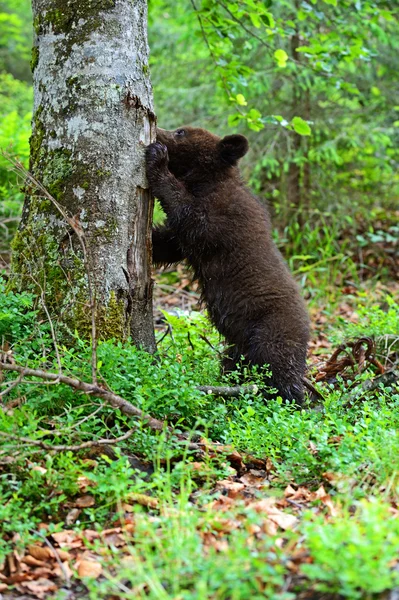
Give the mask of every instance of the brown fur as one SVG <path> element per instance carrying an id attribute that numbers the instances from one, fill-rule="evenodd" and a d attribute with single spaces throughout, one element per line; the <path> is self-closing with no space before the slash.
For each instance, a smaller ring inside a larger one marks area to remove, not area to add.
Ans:
<path id="1" fill-rule="evenodd" d="M 147 148 L 147 174 L 153 193 L 159 200 L 167 216 L 166 225 L 153 231 L 153 258 L 155 263 L 166 264 L 187 259 L 200 283 L 203 297 L 214 325 L 226 339 L 228 346 L 223 365 L 226 371 L 234 369 L 243 355 L 248 363 L 258 365 L 269 364 L 273 375 L 267 383 L 276 388 L 283 398 L 295 400 L 299 403 L 303 400 L 303 383 L 309 328 L 308 316 L 297 286 L 272 239 L 270 219 L 266 210 L 242 183 L 236 163 L 247 152 L 248 144 L 245 136 L 231 135 L 222 139 L 206 130 L 186 127 L 173 132 L 157 129 L 157 141 Z"/>

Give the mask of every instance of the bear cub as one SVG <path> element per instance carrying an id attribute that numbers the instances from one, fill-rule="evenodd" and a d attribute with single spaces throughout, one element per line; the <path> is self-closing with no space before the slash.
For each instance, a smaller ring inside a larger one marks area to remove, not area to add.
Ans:
<path id="1" fill-rule="evenodd" d="M 201 128 L 184 127 L 171 132 L 157 128 L 157 141 L 146 148 L 147 175 L 153 193 L 159 200 L 167 216 L 166 225 L 153 229 L 153 261 L 157 264 L 169 264 L 187 260 L 200 284 L 203 300 L 207 307 L 211 321 L 228 342 L 222 367 L 227 371 L 234 370 L 243 358 L 250 365 L 269 365 L 272 374 L 266 383 L 277 389 L 282 398 L 296 401 L 299 405 L 303 400 L 303 382 L 309 333 L 309 319 L 298 288 L 272 238 L 270 218 L 267 211 L 245 186 L 241 179 L 237 163 L 248 151 L 248 142 L 244 136 L 237 134 L 221 138 Z"/>

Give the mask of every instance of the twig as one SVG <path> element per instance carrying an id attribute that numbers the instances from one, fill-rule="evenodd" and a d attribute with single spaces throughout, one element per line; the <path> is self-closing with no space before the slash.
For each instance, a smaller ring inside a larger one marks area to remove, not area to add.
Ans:
<path id="1" fill-rule="evenodd" d="M 109 403 L 113 408 L 118 409 L 125 415 L 137 417 L 141 419 L 145 425 L 155 430 L 161 431 L 165 429 L 171 431 L 164 421 L 161 421 L 146 414 L 141 410 L 120 396 L 93 383 L 90 384 L 67 376 L 37 369 L 26 368 L 19 365 L 0 362 L 0 370 L 13 371 L 20 373 L 24 377 L 36 377 L 48 381 L 57 381 L 84 393 L 92 396 L 101 398 Z"/>
<path id="2" fill-rule="evenodd" d="M 223 71 L 217 61 L 207 36 L 205 30 L 202 19 L 200 13 L 195 4 L 194 0 L 191 0 L 191 3 L 198 20 L 200 27 L 202 36 L 210 54 L 211 58 L 215 65 L 216 69 L 219 73 L 219 75 L 228 98 L 232 97 L 231 96 L 231 92 L 224 76 Z M 237 105 L 237 109 L 242 115 L 242 112 Z"/>
<path id="3" fill-rule="evenodd" d="M 20 374 L 16 380 L 10 383 L 6 389 L 2 392 L 0 394 L 0 398 L 2 398 L 6 396 L 9 392 L 22 382 L 23 378 L 23 374 Z"/>
<path id="4" fill-rule="evenodd" d="M 259 36 L 254 32 L 249 29 L 249 28 L 245 26 L 245 24 L 232 13 L 227 6 L 226 6 L 219 0 L 217 0 L 217 3 L 228 13 L 232 20 L 240 26 L 245 32 L 259 41 L 262 46 L 266 47 L 270 52 L 273 49 L 271 45 L 266 42 Z"/>
<path id="5" fill-rule="evenodd" d="M 162 336 L 158 339 L 157 344 L 158 345 L 162 342 L 167 335 L 170 334 L 173 340 L 172 328 L 169 322 L 165 331 Z"/>
<path id="6" fill-rule="evenodd" d="M 237 397 L 242 394 L 249 393 L 256 393 L 260 390 L 257 385 L 253 384 L 254 385 L 242 386 L 235 386 L 231 387 L 227 386 L 197 386 L 196 389 L 205 393 L 208 395 L 220 396 L 233 397 Z"/>
<path id="7" fill-rule="evenodd" d="M 344 404 L 345 406 L 355 400 L 359 400 L 366 393 L 374 390 L 378 388 L 381 384 L 385 385 L 389 385 L 399 382 L 399 370 L 394 369 L 390 371 L 387 371 L 381 375 L 377 376 L 374 378 L 365 380 L 360 387 L 355 389 L 348 397 L 345 401 Z"/>
<path id="8" fill-rule="evenodd" d="M 315 396 L 324 401 L 325 401 L 325 397 L 322 394 L 307 378 L 303 378 L 303 383 L 305 387 L 308 391 L 312 392 Z"/>
<path id="9" fill-rule="evenodd" d="M 70 577 L 67 570 L 62 562 L 62 561 L 57 550 L 51 543 L 46 536 L 39 531 L 35 530 L 35 531 L 31 530 L 31 533 L 40 537 L 52 552 L 59 567 L 63 575 L 65 582 L 65 584 L 69 589 L 70 585 Z"/>
<path id="10" fill-rule="evenodd" d="M 133 428 L 123 435 L 118 438 L 110 439 L 102 439 L 85 442 L 78 445 L 68 446 L 70 445 L 52 445 L 40 440 L 34 440 L 30 438 L 27 438 L 5 432 L 0 432 L 0 436 L 12 440 L 29 445 L 37 446 L 46 451 L 55 451 L 59 452 L 68 451 L 76 452 L 86 448 L 108 445 L 114 445 L 129 438 L 137 429 Z"/>

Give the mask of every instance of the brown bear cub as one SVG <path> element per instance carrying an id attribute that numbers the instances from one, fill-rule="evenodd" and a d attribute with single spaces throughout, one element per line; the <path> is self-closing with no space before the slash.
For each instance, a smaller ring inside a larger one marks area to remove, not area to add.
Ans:
<path id="1" fill-rule="evenodd" d="M 203 129 L 185 127 L 172 131 L 157 129 L 157 141 L 148 146 L 146 152 L 147 176 L 154 195 L 158 198 L 167 216 L 166 225 L 153 229 L 153 261 L 157 264 L 170 264 L 186 259 L 193 269 L 202 289 L 202 299 L 206 304 L 211 320 L 226 340 L 228 345 L 223 363 L 224 371 L 233 371 L 243 358 L 250 365 L 269 365 L 272 373 L 266 384 L 277 389 L 282 398 L 303 402 L 303 381 L 309 332 L 308 316 L 298 288 L 272 238 L 270 218 L 267 211 L 245 186 L 241 180 L 237 164 L 248 149 L 247 139 L 241 135 L 231 135 L 221 138 Z"/>

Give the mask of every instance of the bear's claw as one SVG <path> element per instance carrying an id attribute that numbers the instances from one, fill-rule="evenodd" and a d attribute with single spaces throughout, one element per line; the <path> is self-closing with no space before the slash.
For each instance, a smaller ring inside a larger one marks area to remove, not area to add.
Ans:
<path id="1" fill-rule="evenodd" d="M 151 162 L 153 165 L 158 163 L 167 162 L 168 160 L 168 151 L 166 146 L 162 143 L 157 141 L 158 142 L 151 143 L 146 149 L 146 156 L 147 162 Z"/>

